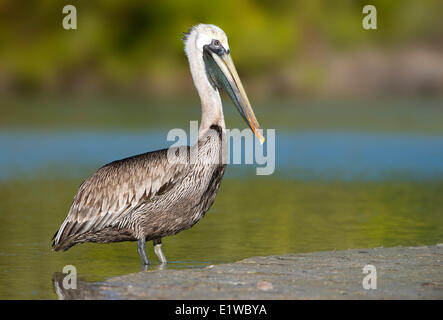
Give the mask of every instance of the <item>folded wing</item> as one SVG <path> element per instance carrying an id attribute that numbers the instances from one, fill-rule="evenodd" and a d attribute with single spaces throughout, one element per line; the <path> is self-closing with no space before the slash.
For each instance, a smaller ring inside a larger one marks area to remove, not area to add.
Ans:
<path id="1" fill-rule="evenodd" d="M 69 212 L 60 228 L 54 236 L 53 249 L 58 250 L 65 241 L 71 237 L 92 231 L 97 231 L 114 224 L 120 219 L 131 212 L 143 203 L 150 201 L 153 197 L 171 187 L 186 175 L 188 166 L 181 164 L 168 162 L 167 149 L 165 149 L 128 158 L 110 163 L 104 166 L 82 183 L 74 199 Z"/>

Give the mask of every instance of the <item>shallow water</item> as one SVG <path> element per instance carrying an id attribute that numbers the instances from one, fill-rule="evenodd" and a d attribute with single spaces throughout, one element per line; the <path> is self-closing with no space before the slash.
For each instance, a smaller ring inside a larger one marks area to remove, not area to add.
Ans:
<path id="1" fill-rule="evenodd" d="M 360 132 L 306 132 L 277 132 L 276 153 L 276 173 L 271 176 L 254 176 L 254 166 L 233 165 L 229 167 L 214 205 L 204 218 L 193 228 L 163 241 L 164 252 L 170 262 L 166 268 L 204 267 L 210 264 L 236 261 L 250 256 L 381 246 L 436 244 L 443 241 L 443 134 L 379 134 Z M 120 158 L 165 146 L 167 131 L 133 133 L 117 132 L 26 132 L 4 131 L 0 133 L 0 226 L 0 298 L 57 299 L 52 287 L 52 273 L 61 271 L 69 263 L 77 268 L 79 278 L 89 281 L 99 281 L 111 276 L 141 271 L 135 243 L 121 243 L 109 245 L 85 244 L 73 248 L 66 252 L 55 253 L 50 250 L 51 238 L 68 212 L 73 197 L 81 181 L 105 163 Z M 148 254 L 156 269 L 158 265 L 150 244 Z"/>
<path id="2" fill-rule="evenodd" d="M 380 180 L 389 179 L 394 176 L 418 180 L 434 179 L 438 177 L 443 178 L 443 134 L 421 134 L 392 133 L 317 131 L 297 132 L 277 131 L 275 138 L 275 174 L 300 179 Z M 92 172 L 102 165 L 112 161 L 133 155 L 170 146 L 173 142 L 166 140 L 168 130 L 153 132 L 52 132 L 0 131 L 0 149 L 2 153 L 0 160 L 0 179 L 6 180 L 19 176 L 40 176 L 43 171 L 45 175 L 79 178 L 83 178 L 88 170 Z M 234 165 L 227 175 L 233 177 L 246 174 L 254 174 L 256 165 Z M 265 143 L 265 151 L 272 152 Z M 233 163 L 232 151 L 230 163 Z"/>

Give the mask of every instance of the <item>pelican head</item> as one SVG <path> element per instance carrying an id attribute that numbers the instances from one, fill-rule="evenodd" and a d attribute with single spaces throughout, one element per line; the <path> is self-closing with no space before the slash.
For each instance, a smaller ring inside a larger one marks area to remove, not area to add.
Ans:
<path id="1" fill-rule="evenodd" d="M 239 77 L 231 57 L 227 36 L 223 30 L 215 25 L 207 24 L 200 24 L 191 28 L 189 32 L 184 34 L 185 50 L 191 65 L 191 70 L 195 84 L 201 96 L 205 94 L 201 88 L 206 80 L 218 96 L 218 89 L 224 90 L 229 96 L 242 116 L 262 144 L 265 140 L 261 132 L 261 130 L 250 103 Z"/>

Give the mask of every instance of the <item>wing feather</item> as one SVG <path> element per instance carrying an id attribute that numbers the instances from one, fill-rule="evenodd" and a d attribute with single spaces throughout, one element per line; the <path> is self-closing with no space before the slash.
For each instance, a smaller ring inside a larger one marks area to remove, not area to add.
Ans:
<path id="1" fill-rule="evenodd" d="M 170 163 L 167 158 L 167 149 L 164 149 L 112 162 L 102 167 L 95 173 L 81 184 L 71 206 L 69 213 L 54 237 L 53 247 L 56 247 L 70 237 L 90 231 L 98 231 L 114 223 L 119 219 L 128 214 L 141 204 L 151 200 L 160 190 L 165 185 L 174 184 L 187 174 L 186 165 L 175 163 Z"/>

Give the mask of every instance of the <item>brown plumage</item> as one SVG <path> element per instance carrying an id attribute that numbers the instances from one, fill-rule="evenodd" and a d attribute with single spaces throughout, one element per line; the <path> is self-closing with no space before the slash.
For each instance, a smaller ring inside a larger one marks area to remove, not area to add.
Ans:
<path id="1" fill-rule="evenodd" d="M 212 205 L 221 182 L 226 166 L 223 161 L 226 153 L 225 125 L 219 89 L 226 90 L 243 117 L 262 142 L 261 132 L 230 56 L 226 36 L 220 28 L 212 25 L 199 25 L 192 28 L 185 38 L 185 50 L 189 60 L 193 80 L 201 99 L 202 109 L 202 119 L 197 143 L 190 147 L 176 147 L 147 153 L 112 162 L 104 166 L 81 184 L 66 218 L 53 238 L 53 250 L 68 249 L 73 246 L 85 242 L 108 243 L 122 241 L 138 241 L 138 251 L 145 266 L 149 264 L 145 249 L 145 242 L 153 239 L 155 252 L 162 263 L 166 262 L 161 246 L 161 238 L 172 235 L 191 227 L 200 220 Z"/>
<path id="2" fill-rule="evenodd" d="M 220 156 L 221 128 L 213 126 L 206 139 L 198 143 L 199 151 L 196 164 L 182 164 L 189 161 L 190 147 L 186 148 L 187 152 L 181 159 L 180 163 L 169 163 L 167 155 L 167 149 L 151 152 L 112 162 L 104 166 L 82 183 L 74 199 L 67 217 L 59 230 L 54 236 L 53 250 L 68 249 L 76 244 L 88 241 L 104 243 L 122 241 L 134 241 L 144 236 L 147 241 L 175 234 L 192 226 L 204 215 L 214 201 L 216 192 L 220 184 L 226 165 L 212 164 L 208 160 L 213 157 L 215 164 Z"/>

